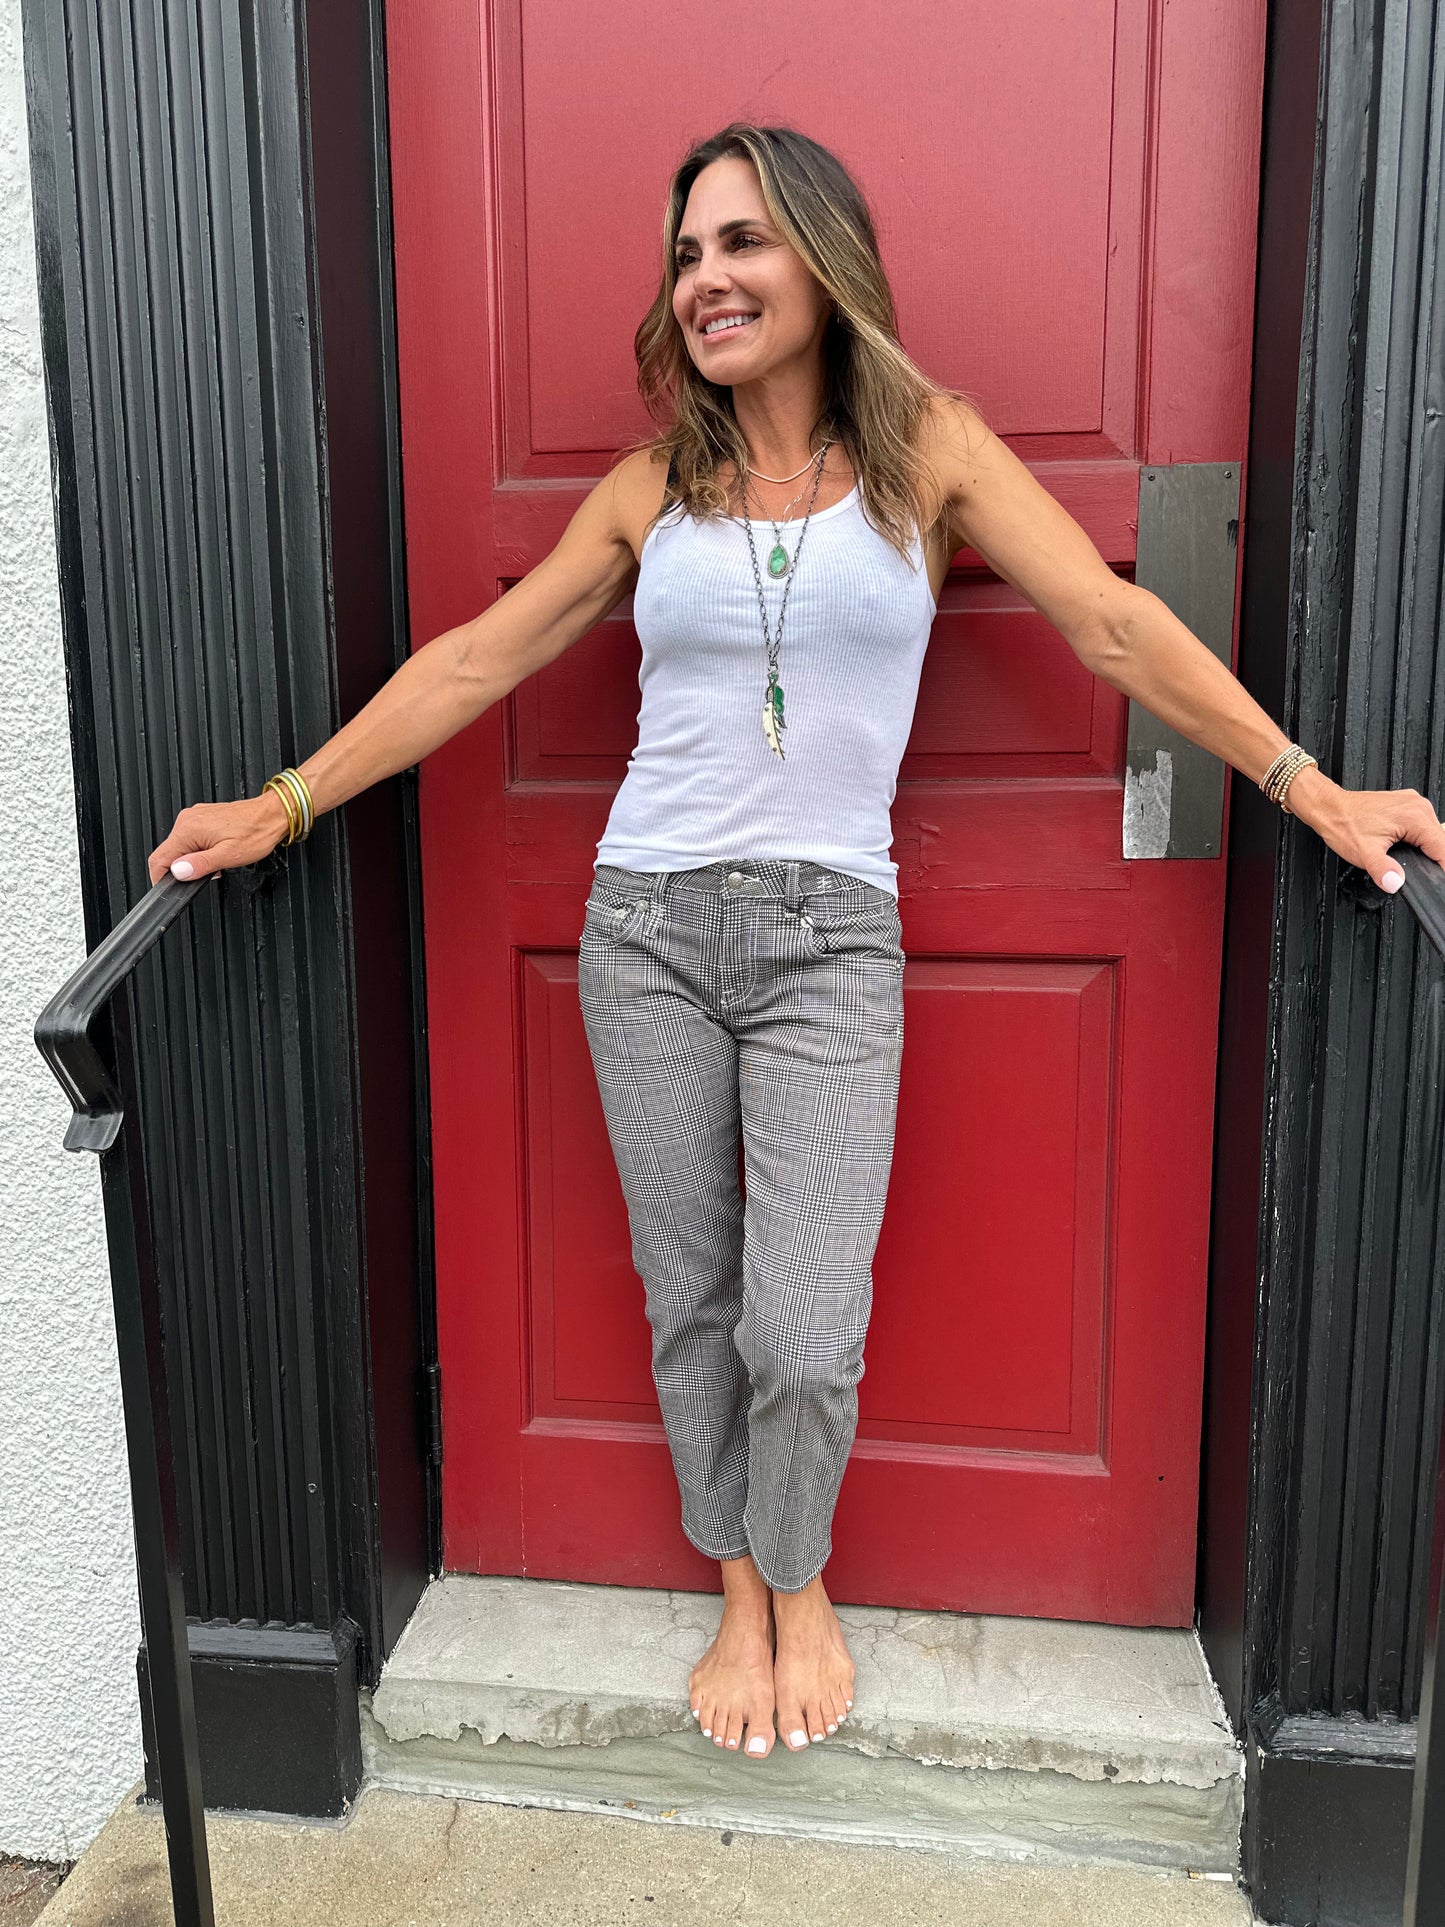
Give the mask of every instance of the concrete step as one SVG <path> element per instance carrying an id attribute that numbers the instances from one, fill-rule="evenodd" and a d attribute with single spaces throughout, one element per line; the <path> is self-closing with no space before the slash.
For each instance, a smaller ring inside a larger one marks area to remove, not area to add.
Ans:
<path id="1" fill-rule="evenodd" d="M 846 1605 L 837 1607 L 856 1665 L 855 1703 L 845 1728 L 796 1754 L 779 1744 L 759 1763 L 722 1751 L 699 1734 L 687 1708 L 687 1674 L 717 1630 L 720 1595 L 449 1574 L 429 1587 L 362 1713 L 368 1779 L 398 1790 L 626 1815 L 661 1822 L 879 1844 L 964 1849 L 1017 1860 L 1126 1863 L 1232 1876 L 1237 1870 L 1244 1764 L 1194 1632 Z"/>

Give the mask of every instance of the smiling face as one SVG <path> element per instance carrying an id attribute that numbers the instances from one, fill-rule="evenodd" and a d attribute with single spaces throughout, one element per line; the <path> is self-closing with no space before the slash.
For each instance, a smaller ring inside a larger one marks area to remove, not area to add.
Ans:
<path id="1" fill-rule="evenodd" d="M 695 365 L 709 381 L 733 386 L 750 383 L 802 362 L 821 364 L 821 341 L 832 306 L 826 291 L 770 219 L 753 162 L 730 155 L 709 163 L 694 179 L 685 206 L 675 250 L 677 278 L 672 307 Z M 707 332 L 707 323 L 733 317 L 731 324 Z"/>

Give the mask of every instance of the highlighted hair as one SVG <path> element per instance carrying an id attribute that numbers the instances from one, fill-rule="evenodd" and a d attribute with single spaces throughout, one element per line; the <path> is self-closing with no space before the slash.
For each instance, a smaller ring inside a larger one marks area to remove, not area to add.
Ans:
<path id="1" fill-rule="evenodd" d="M 693 180 L 716 159 L 735 156 L 753 162 L 770 219 L 819 282 L 835 307 L 824 337 L 823 403 L 809 436 L 824 433 L 843 446 L 858 482 L 862 507 L 872 525 L 906 557 L 909 542 L 943 518 L 947 508 L 919 451 L 924 420 L 936 398 L 972 399 L 931 379 L 905 354 L 898 337 L 895 308 L 867 200 L 845 166 L 831 151 L 791 128 L 735 122 L 693 147 L 672 176 L 663 220 L 661 285 L 634 338 L 640 395 L 661 432 L 620 453 L 648 449 L 675 462 L 675 487 L 664 508 L 680 504 L 701 520 L 728 514 L 728 499 L 718 471 L 725 460 L 741 475 L 749 459 L 728 386 L 712 382 L 695 366 L 673 311 L 677 238 Z"/>

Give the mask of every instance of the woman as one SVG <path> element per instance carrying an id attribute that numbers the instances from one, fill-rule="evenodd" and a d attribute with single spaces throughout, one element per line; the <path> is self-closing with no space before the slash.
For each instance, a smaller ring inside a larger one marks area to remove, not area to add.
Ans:
<path id="1" fill-rule="evenodd" d="M 734 124 L 688 154 L 669 190 L 662 289 L 635 337 L 641 392 L 668 430 L 627 453 L 586 497 L 554 551 L 491 609 L 421 647 L 349 724 L 255 799 L 189 807 L 149 860 L 152 881 L 252 863 L 367 786 L 417 762 L 595 626 L 630 589 L 644 657 L 638 744 L 600 844 L 578 959 L 581 1003 L 653 1328 L 653 1366 L 690 1540 L 721 1566 L 724 1607 L 717 1637 L 691 1673 L 690 1708 L 713 1743 L 763 1758 L 778 1734 L 795 1750 L 836 1731 L 852 1703 L 853 1664 L 821 1578 L 839 1484 L 854 1435 L 873 1260 L 891 1159 L 902 1028 L 902 955 L 889 814 L 938 592 L 953 555 L 967 543 L 1055 625 L 1091 671 L 1245 774 L 1388 891 L 1404 881 L 1386 853 L 1401 838 L 1445 862 L 1445 830 L 1417 792 L 1349 792 L 1328 779 L 1154 595 L 1115 576 L 1084 533 L 959 395 L 929 380 L 904 355 L 866 202 L 837 158 L 794 130 Z M 746 1207 L 737 1188 L 738 1130 L 746 1146 Z"/>

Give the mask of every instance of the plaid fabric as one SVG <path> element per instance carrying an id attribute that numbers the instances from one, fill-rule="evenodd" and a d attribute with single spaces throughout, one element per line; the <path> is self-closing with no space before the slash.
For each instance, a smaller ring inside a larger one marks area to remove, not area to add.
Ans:
<path id="1" fill-rule="evenodd" d="M 749 1549 L 766 1582 L 780 1590 L 801 1590 L 829 1559 L 832 1515 L 857 1423 L 857 1390 L 872 1296 L 872 1264 L 891 1167 L 903 1030 L 901 927 L 896 896 L 867 881 L 805 861 L 742 859 L 687 871 L 646 873 L 598 864 L 578 948 L 580 1001 L 651 1325 L 653 1372 L 681 1495 L 683 1531 L 710 1558 L 737 1557 Z M 740 1131 L 745 1164 L 745 1203 L 737 1181 Z"/>

